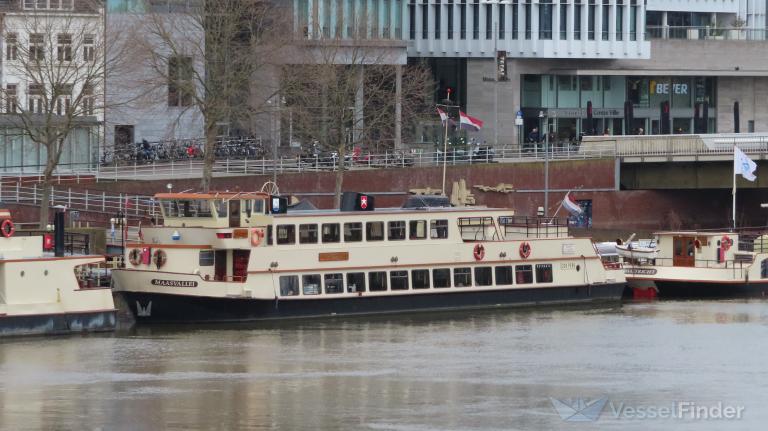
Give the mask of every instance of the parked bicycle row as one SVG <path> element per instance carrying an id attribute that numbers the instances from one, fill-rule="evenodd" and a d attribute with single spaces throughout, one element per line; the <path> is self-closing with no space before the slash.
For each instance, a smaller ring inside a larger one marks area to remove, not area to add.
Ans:
<path id="1" fill-rule="evenodd" d="M 131 145 L 119 147 L 112 149 L 108 148 L 103 151 L 100 161 L 102 165 L 118 165 L 159 163 L 203 158 L 205 154 L 205 142 L 201 139 L 188 139 L 184 140 L 177 140 L 157 142 L 151 142 L 144 140 Z M 215 158 L 220 159 L 261 159 L 270 155 L 261 139 L 251 138 L 230 138 L 217 141 L 215 149 Z"/>

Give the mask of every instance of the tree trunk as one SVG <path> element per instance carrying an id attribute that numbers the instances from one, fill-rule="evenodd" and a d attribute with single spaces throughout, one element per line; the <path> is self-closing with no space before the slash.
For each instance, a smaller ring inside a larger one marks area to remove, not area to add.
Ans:
<path id="1" fill-rule="evenodd" d="M 341 145 L 338 146 L 338 164 L 335 179 L 334 207 L 336 209 L 340 209 L 341 201 L 341 197 L 343 184 L 343 180 L 345 167 L 345 153 L 346 147 L 344 143 L 343 136 L 343 130 L 341 133 Z"/>
<path id="2" fill-rule="evenodd" d="M 39 215 L 39 229 L 45 229 L 49 223 L 49 213 L 51 200 L 50 200 L 52 188 L 52 175 L 57 165 L 56 148 L 52 145 L 47 145 L 48 150 L 47 153 L 46 167 L 43 173 L 42 191 Z"/>
<path id="3" fill-rule="evenodd" d="M 212 183 L 213 173 L 213 168 L 216 156 L 215 152 L 217 140 L 216 133 L 216 129 L 215 125 L 208 125 L 206 128 L 206 137 L 204 153 L 204 162 L 203 171 L 201 179 L 201 191 L 205 192 L 209 191 Z"/>

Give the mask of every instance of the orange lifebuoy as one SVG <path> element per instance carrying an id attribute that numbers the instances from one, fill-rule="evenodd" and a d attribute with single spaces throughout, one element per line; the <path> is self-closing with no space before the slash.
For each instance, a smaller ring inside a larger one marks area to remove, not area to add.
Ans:
<path id="1" fill-rule="evenodd" d="M 519 254 L 521 258 L 526 259 L 530 256 L 531 251 L 531 247 L 529 243 L 527 242 L 522 242 L 519 248 Z"/>
<path id="2" fill-rule="evenodd" d="M 141 252 L 139 249 L 135 248 L 130 251 L 128 258 L 130 263 L 134 266 L 138 266 L 141 262 Z"/>
<path id="3" fill-rule="evenodd" d="M 721 239 L 721 247 L 723 251 L 728 251 L 732 244 L 732 242 L 728 235 L 724 235 Z"/>
<path id="4" fill-rule="evenodd" d="M 251 243 L 253 247 L 258 246 L 261 242 L 264 236 L 264 233 L 262 229 L 258 228 L 253 228 L 251 231 Z"/>
<path id="5" fill-rule="evenodd" d="M 0 231 L 5 238 L 9 238 L 13 235 L 15 231 L 15 227 L 13 223 L 10 219 L 5 219 L 0 226 Z"/>
<path id="6" fill-rule="evenodd" d="M 485 255 L 485 250 L 483 245 L 482 244 L 478 244 L 474 246 L 473 254 L 474 258 L 478 261 L 483 259 Z"/>

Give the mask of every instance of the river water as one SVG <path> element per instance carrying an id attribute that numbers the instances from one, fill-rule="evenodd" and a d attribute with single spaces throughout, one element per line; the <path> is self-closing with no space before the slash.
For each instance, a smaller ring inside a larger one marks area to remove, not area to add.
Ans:
<path id="1" fill-rule="evenodd" d="M 504 310 L 313 321 L 231 327 L 143 327 L 115 334 L 6 340 L 0 344 L 0 429 L 123 430 L 177 429 L 383 430 L 406 431 L 456 430 L 623 429 L 763 429 L 768 420 L 768 301 L 633 302 L 616 308 L 520 311 Z M 741 409 L 741 418 L 715 419 L 689 415 L 678 418 L 640 418 L 636 412 L 679 408 L 680 404 Z M 551 398 L 572 404 L 575 399 L 606 402 L 594 421 L 565 422 L 554 408 Z"/>

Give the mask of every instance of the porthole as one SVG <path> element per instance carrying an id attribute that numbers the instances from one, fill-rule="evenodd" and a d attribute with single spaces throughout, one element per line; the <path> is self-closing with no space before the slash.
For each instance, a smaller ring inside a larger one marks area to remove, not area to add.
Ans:
<path id="1" fill-rule="evenodd" d="M 26 272 L 22 270 L 20 273 L 20 276 L 23 277 L 24 277 L 25 273 Z"/>
<path id="2" fill-rule="evenodd" d="M 580 270 L 580 265 L 577 264 L 576 267 L 576 271 L 579 272 Z"/>
<path id="3" fill-rule="evenodd" d="M 45 270 L 44 273 L 45 276 L 48 276 L 49 272 L 48 270 Z"/>

